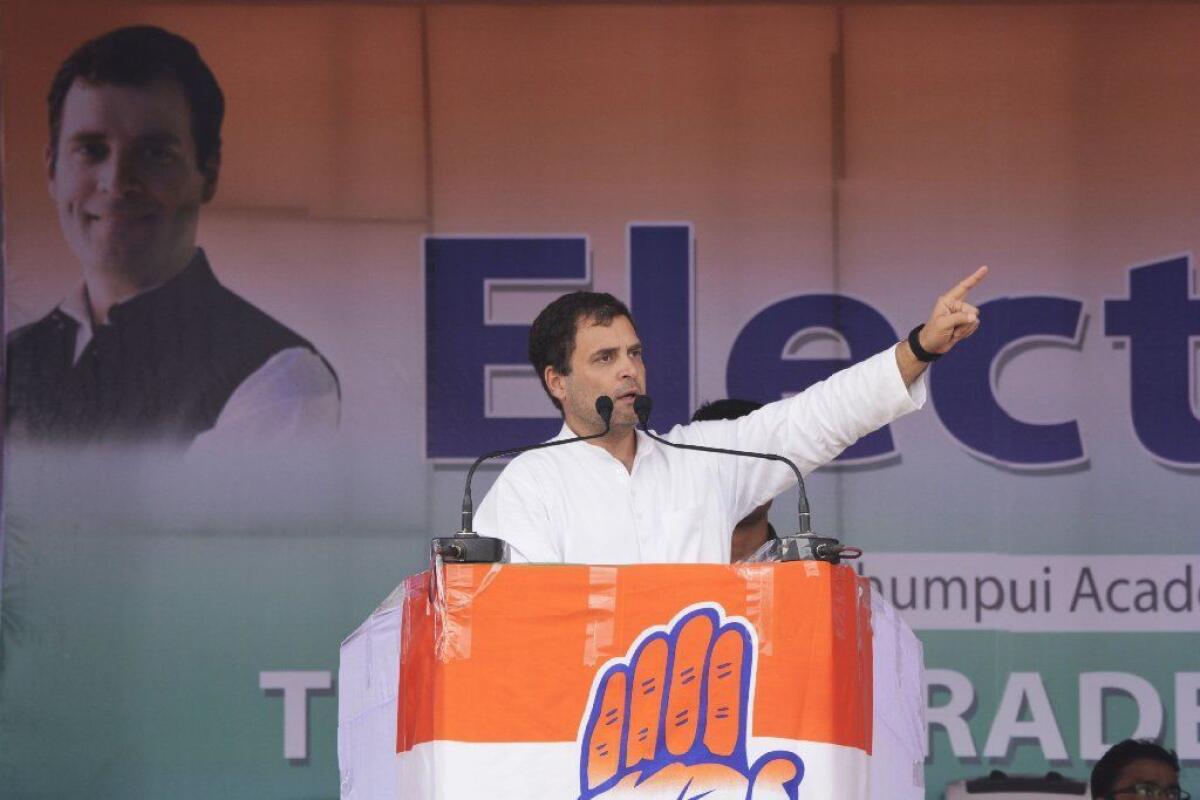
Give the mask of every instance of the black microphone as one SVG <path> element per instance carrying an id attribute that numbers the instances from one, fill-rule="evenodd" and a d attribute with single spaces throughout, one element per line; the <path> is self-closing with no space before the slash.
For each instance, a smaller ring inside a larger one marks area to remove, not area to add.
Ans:
<path id="1" fill-rule="evenodd" d="M 842 558 L 852 559 L 862 556 L 861 548 L 843 545 L 836 539 L 812 534 L 809 506 L 803 478 L 798 467 L 789 459 L 782 455 L 676 443 L 661 438 L 648 429 L 648 421 L 652 406 L 651 398 L 647 395 L 637 395 L 634 401 L 634 409 L 643 432 L 653 440 L 667 446 L 681 449 L 757 458 L 781 462 L 789 466 L 797 479 L 799 491 L 798 512 L 799 533 L 779 539 L 776 552 L 780 561 L 817 560 L 838 564 Z"/>
<path id="2" fill-rule="evenodd" d="M 465 562 L 495 562 L 501 560 L 503 553 L 502 540 L 479 536 L 472 530 L 473 518 L 472 480 L 476 470 L 486 460 L 543 448 L 570 444 L 602 437 L 609 433 L 614 406 L 612 398 L 602 394 L 595 400 L 595 409 L 604 425 L 603 431 L 594 434 L 489 452 L 477 458 L 470 467 L 466 478 L 461 512 L 462 528 L 452 538 L 434 538 L 433 543 L 434 555 L 441 554 L 446 561 Z"/>

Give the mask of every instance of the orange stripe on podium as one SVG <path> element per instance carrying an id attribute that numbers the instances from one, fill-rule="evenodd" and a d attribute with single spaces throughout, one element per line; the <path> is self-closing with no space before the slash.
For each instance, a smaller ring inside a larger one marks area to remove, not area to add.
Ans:
<path id="1" fill-rule="evenodd" d="M 754 629 L 759 643 L 750 735 L 833 743 L 869 751 L 871 664 L 867 585 L 848 567 L 810 563 L 751 565 L 642 565 L 600 569 L 583 566 L 447 565 L 443 601 L 433 602 L 429 572 L 410 578 L 404 617 L 397 747 L 401 753 L 420 743 L 438 740 L 477 742 L 559 742 L 576 740 L 595 676 L 610 658 L 622 658 L 647 629 L 668 624 L 681 610 L 698 603 L 716 603 L 730 616 L 745 617 Z"/>

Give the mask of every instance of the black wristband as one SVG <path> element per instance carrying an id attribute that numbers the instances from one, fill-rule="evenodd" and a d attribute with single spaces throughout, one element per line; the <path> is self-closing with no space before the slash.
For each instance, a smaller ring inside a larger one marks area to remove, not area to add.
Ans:
<path id="1" fill-rule="evenodd" d="M 943 354 L 929 352 L 922 347 L 919 340 L 919 332 L 924 328 L 924 324 L 921 324 L 912 329 L 907 338 L 908 344 L 914 356 L 920 361 L 926 363 L 930 363 L 940 358 Z"/>

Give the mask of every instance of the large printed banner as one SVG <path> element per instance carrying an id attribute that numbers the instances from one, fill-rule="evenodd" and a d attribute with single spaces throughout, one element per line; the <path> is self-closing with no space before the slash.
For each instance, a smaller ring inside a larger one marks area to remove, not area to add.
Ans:
<path id="1" fill-rule="evenodd" d="M 731 396 L 764 401 L 786 396 L 903 338 L 946 288 L 985 263 L 980 332 L 929 370 L 927 407 L 860 441 L 808 481 L 815 528 L 865 549 L 859 569 L 922 637 L 927 670 L 927 796 L 939 798 L 948 782 L 994 770 L 1085 776 L 1107 745 L 1131 735 L 1160 737 L 1184 757 L 1184 787 L 1200 785 L 1200 325 L 1196 221 L 1200 208 L 1200 8 L 1171 3 L 930 6 L 771 4 L 32 3 L 2 0 L 5 419 L 0 649 L 0 785 L 5 796 L 335 797 L 339 792 L 335 735 L 338 644 L 407 576 L 428 569 L 428 539 L 457 530 L 466 461 L 483 451 L 546 439 L 560 424 L 525 356 L 528 325 L 550 298 L 579 287 L 614 293 L 630 304 L 643 340 L 656 429 L 684 422 L 701 402 Z M 146 45 L 144 31 L 72 54 L 83 43 L 127 25 L 157 25 L 193 43 L 206 69 L 153 72 L 173 45 Z M 771 508 L 776 530 L 795 529 L 792 492 Z M 473 493 L 481 499 L 500 466 L 479 471 Z"/>

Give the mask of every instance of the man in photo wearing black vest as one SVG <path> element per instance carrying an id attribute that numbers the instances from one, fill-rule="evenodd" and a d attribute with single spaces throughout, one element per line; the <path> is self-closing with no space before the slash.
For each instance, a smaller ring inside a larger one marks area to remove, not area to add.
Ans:
<path id="1" fill-rule="evenodd" d="M 42 444 L 194 446 L 281 440 L 336 428 L 341 396 L 334 371 L 312 344 L 220 284 L 196 241 L 200 207 L 213 198 L 218 183 L 224 98 L 216 79 L 191 42 L 157 27 L 142 26 L 117 29 L 81 45 L 61 65 L 48 92 L 49 137 L 45 152 L 46 172 L 64 237 L 82 266 L 83 282 L 46 316 L 13 332 L 7 341 L 9 435 Z"/>

